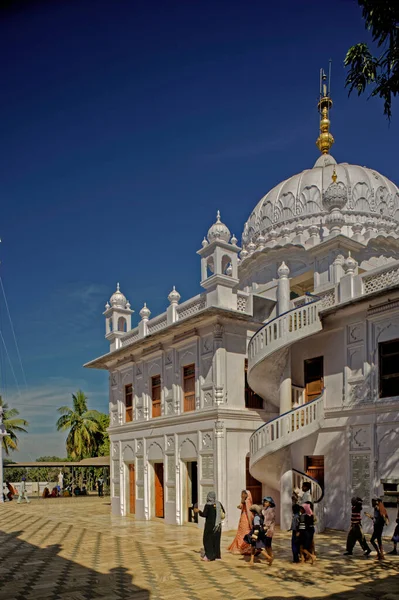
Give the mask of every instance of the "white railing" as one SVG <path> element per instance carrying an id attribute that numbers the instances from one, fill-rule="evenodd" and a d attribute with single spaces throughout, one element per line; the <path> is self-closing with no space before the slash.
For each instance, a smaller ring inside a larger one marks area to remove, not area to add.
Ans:
<path id="1" fill-rule="evenodd" d="M 191 316 L 205 309 L 206 307 L 206 294 L 200 294 L 194 298 L 187 301 L 178 306 L 177 309 L 179 320 L 182 320 Z"/>
<path id="2" fill-rule="evenodd" d="M 367 294 L 375 292 L 385 288 L 399 283 L 399 266 L 396 260 L 396 264 L 386 266 L 382 269 L 380 268 L 377 273 L 372 274 L 368 275 L 367 272 L 361 275 L 363 284 L 363 293 Z"/>
<path id="3" fill-rule="evenodd" d="M 292 489 L 294 490 L 298 489 L 301 490 L 303 482 L 309 483 L 311 487 L 310 491 L 312 496 L 313 502 L 318 504 L 322 500 L 324 495 L 324 491 L 322 487 L 317 480 L 293 468 L 292 473 Z"/>
<path id="4" fill-rule="evenodd" d="M 163 313 L 159 315 L 148 321 L 147 327 L 148 333 L 148 334 L 152 334 L 167 327 L 167 317 L 166 313 Z"/>
<path id="5" fill-rule="evenodd" d="M 319 316 L 320 304 L 318 300 L 313 300 L 312 302 L 291 310 L 267 323 L 251 338 L 248 348 L 248 371 L 249 375 L 252 368 L 259 362 L 281 348 L 307 336 L 316 333 L 322 329 L 321 321 Z"/>
<path id="6" fill-rule="evenodd" d="M 321 396 L 312 401 L 279 416 L 264 424 L 253 433 L 250 439 L 250 444 L 251 462 L 254 455 L 259 452 L 264 456 L 270 454 L 283 447 L 309 435 L 318 429 L 321 425 L 322 420 L 324 416 L 324 391 Z"/>
<path id="7" fill-rule="evenodd" d="M 129 345 L 133 343 L 139 339 L 139 336 L 138 327 L 136 327 L 126 334 L 123 337 L 121 341 L 122 347 Z"/>
<path id="8" fill-rule="evenodd" d="M 239 312 L 246 313 L 250 313 L 250 302 L 251 298 L 249 293 L 241 291 L 237 291 L 237 311 Z"/>
<path id="9" fill-rule="evenodd" d="M 292 406 L 295 408 L 305 403 L 305 388 L 299 386 L 293 385 L 291 386 L 292 394 Z"/>

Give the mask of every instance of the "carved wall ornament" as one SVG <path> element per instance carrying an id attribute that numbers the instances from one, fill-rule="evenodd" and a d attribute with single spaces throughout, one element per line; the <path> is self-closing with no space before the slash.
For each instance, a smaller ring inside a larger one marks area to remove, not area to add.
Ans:
<path id="1" fill-rule="evenodd" d="M 212 449 L 213 447 L 213 442 L 212 435 L 209 433 L 205 433 L 202 437 L 202 448 L 205 449 Z"/>
<path id="2" fill-rule="evenodd" d="M 215 437 L 221 438 L 219 437 L 224 437 L 224 421 L 218 420 L 216 421 L 215 422 Z"/>
<path id="3" fill-rule="evenodd" d="M 142 374 L 142 364 L 140 363 L 141 364 L 136 364 L 136 376 L 141 376 Z"/>
<path id="4" fill-rule="evenodd" d="M 212 351 L 212 343 L 209 337 L 205 337 L 202 341 L 202 353 L 205 354 Z"/>
<path id="5" fill-rule="evenodd" d="M 347 338 L 348 344 L 350 344 L 356 342 L 363 341 L 364 339 L 364 327 L 363 323 L 353 323 L 355 324 L 348 325 L 347 332 Z"/>
<path id="6" fill-rule="evenodd" d="M 167 446 L 168 450 L 174 450 L 175 446 L 175 441 L 173 436 L 171 436 L 167 438 Z"/>
<path id="7" fill-rule="evenodd" d="M 165 365 L 169 366 L 170 365 L 171 365 L 173 361 L 172 358 L 172 352 L 170 351 L 165 354 Z"/>
<path id="8" fill-rule="evenodd" d="M 117 373 L 113 372 L 112 374 L 111 372 L 111 386 L 113 386 L 113 387 L 117 385 Z"/>
<path id="9" fill-rule="evenodd" d="M 215 339 L 219 339 L 219 340 L 223 338 L 223 335 L 224 329 L 222 325 L 218 323 L 217 322 L 214 326 L 213 330 L 214 336 Z"/>
<path id="10" fill-rule="evenodd" d="M 207 391 L 204 393 L 203 400 L 204 407 L 209 407 L 213 405 L 213 396 L 212 391 Z"/>
<path id="11" fill-rule="evenodd" d="M 370 427 L 367 425 L 363 426 L 355 426 L 351 427 L 350 444 L 351 442 L 351 450 L 366 450 L 370 449 L 371 445 L 371 436 Z"/>

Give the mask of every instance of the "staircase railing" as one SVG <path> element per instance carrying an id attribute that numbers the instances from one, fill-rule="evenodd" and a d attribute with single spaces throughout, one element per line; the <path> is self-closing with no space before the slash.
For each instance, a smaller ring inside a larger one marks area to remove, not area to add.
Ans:
<path id="1" fill-rule="evenodd" d="M 321 420 L 324 413 L 324 389 L 322 394 L 314 400 L 302 405 L 275 418 L 260 426 L 252 435 L 250 439 L 250 449 L 252 456 L 261 449 L 279 440 L 284 441 L 288 444 L 297 439 L 292 439 L 294 433 L 302 430 L 306 436 L 306 429 L 310 429 L 310 426 Z M 301 438 L 299 434 L 294 438 Z"/>
<path id="2" fill-rule="evenodd" d="M 314 478 L 296 469 L 292 469 L 293 478 L 292 485 L 293 489 L 297 488 L 301 489 L 303 483 L 308 483 L 312 486 L 310 491 L 313 499 L 313 503 L 316 504 L 320 503 L 324 497 L 324 489 L 322 485 Z"/>
<path id="3" fill-rule="evenodd" d="M 321 329 L 321 323 L 319 315 L 320 304 L 319 299 L 316 295 L 311 301 L 299 307 L 291 309 L 266 323 L 254 334 L 250 340 L 248 347 L 248 361 L 249 375 L 251 369 L 262 359 L 284 346 L 313 333 Z"/>

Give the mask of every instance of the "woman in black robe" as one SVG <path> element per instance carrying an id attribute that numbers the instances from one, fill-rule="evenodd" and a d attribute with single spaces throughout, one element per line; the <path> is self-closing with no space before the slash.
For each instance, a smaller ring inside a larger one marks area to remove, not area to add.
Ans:
<path id="1" fill-rule="evenodd" d="M 216 500 L 216 492 L 208 492 L 207 501 L 203 511 L 200 511 L 198 508 L 194 509 L 200 516 L 205 518 L 205 524 L 203 537 L 203 541 L 205 554 L 202 560 L 207 561 L 221 560 L 221 552 L 220 547 L 221 541 L 222 519 L 224 516 L 224 509 L 221 503 Z"/>

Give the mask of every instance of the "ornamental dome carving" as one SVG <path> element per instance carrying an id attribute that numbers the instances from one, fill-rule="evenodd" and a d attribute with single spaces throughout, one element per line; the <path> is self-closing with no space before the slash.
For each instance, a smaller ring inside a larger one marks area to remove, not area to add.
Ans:
<path id="1" fill-rule="evenodd" d="M 342 226 L 348 228 L 344 231 L 348 237 L 352 235 L 352 225 L 363 223 L 369 218 L 374 218 L 379 221 L 390 222 L 394 226 L 399 224 L 399 189 L 393 182 L 372 169 L 346 163 L 338 163 L 329 153 L 320 156 L 313 167 L 293 176 L 276 186 L 260 200 L 250 215 L 244 227 L 242 242 L 250 253 L 252 248 L 251 243 L 256 242 L 260 235 L 269 240 L 272 231 L 275 243 L 287 244 L 287 228 L 290 233 L 289 238 L 291 242 L 295 236 L 295 229 L 300 223 L 308 231 L 311 224 L 322 222 L 328 229 L 331 224 L 326 221 L 327 215 L 335 209 L 343 212 Z"/>
<path id="2" fill-rule="evenodd" d="M 220 215 L 220 211 L 217 211 L 217 219 L 215 223 L 211 227 L 208 232 L 207 236 L 209 243 L 216 241 L 221 240 L 228 243 L 230 239 L 231 234 L 228 228 L 225 224 L 221 222 Z"/>
<path id="3" fill-rule="evenodd" d="M 125 308 L 126 308 L 127 300 L 125 296 L 120 290 L 120 287 L 118 282 L 117 284 L 117 288 L 116 290 L 111 297 L 109 301 L 112 307 Z"/>

